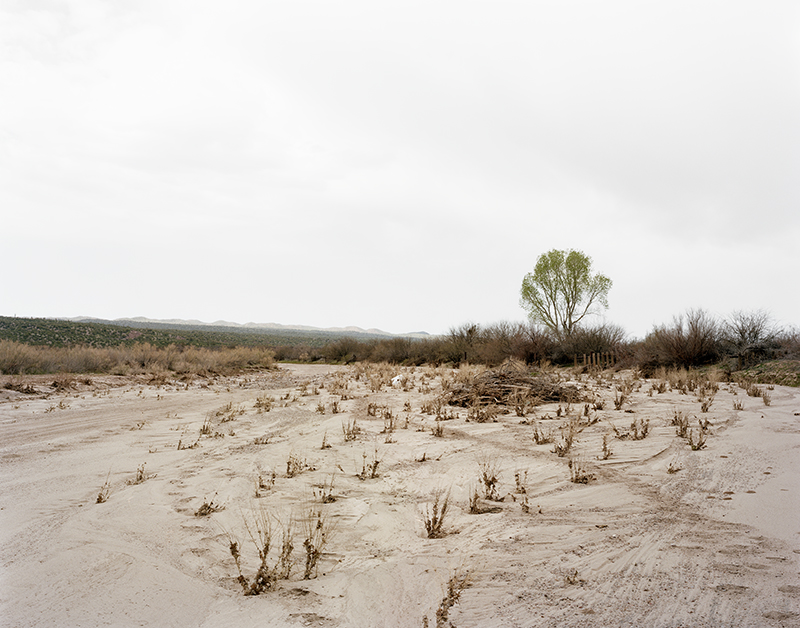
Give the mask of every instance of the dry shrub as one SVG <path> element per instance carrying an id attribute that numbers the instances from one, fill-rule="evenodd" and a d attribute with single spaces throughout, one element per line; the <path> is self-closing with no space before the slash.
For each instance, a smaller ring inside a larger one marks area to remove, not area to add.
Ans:
<path id="1" fill-rule="evenodd" d="M 224 505 L 218 503 L 214 501 L 217 495 L 216 492 L 213 497 L 209 500 L 205 499 L 200 507 L 195 511 L 194 515 L 197 517 L 201 517 L 210 515 L 210 514 L 224 510 Z"/>
<path id="2" fill-rule="evenodd" d="M 80 346 L 63 347 L 33 346 L 2 339 L 0 343 L 0 373 L 7 374 L 46 373 L 109 373 L 113 374 L 178 373 L 218 373 L 237 372 L 253 368 L 270 368 L 274 366 L 274 353 L 266 348 L 238 347 L 211 350 L 203 348 L 170 346 L 158 347 L 145 343 L 104 348 Z"/>
<path id="3" fill-rule="evenodd" d="M 674 317 L 671 326 L 664 325 L 655 327 L 645 340 L 641 349 L 641 354 L 638 361 L 641 367 L 648 376 L 660 366 L 696 366 L 712 363 L 719 359 L 721 348 L 721 336 L 718 323 L 712 316 L 702 309 L 690 309 L 686 313 Z"/>
<path id="4" fill-rule="evenodd" d="M 674 410 L 672 419 L 670 424 L 676 427 L 676 432 L 677 436 L 682 438 L 686 437 L 689 424 L 689 418 L 686 414 L 685 416 L 682 411 Z"/>
<path id="5" fill-rule="evenodd" d="M 484 495 L 487 500 L 494 501 L 499 501 L 499 495 L 497 489 L 501 475 L 499 463 L 496 458 L 487 458 L 482 459 L 478 462 L 479 470 L 479 481 L 483 484 L 484 490 Z"/>
<path id="6" fill-rule="evenodd" d="M 258 595 L 264 592 L 274 590 L 279 580 L 289 578 L 292 566 L 293 538 L 293 526 L 291 521 L 282 527 L 282 543 L 278 558 L 270 558 L 273 538 L 275 534 L 273 519 L 266 510 L 262 508 L 250 519 L 244 518 L 244 526 L 259 555 L 260 565 L 255 575 L 251 580 L 245 577 L 242 570 L 240 544 L 229 531 L 225 533 L 229 543 L 229 550 L 235 562 L 239 575 L 237 579 L 243 589 L 245 595 Z"/>
<path id="7" fill-rule="evenodd" d="M 357 421 L 355 417 L 350 421 L 346 421 L 342 422 L 342 427 L 344 439 L 345 442 L 355 441 L 361 432 L 361 428 L 357 425 Z"/>
<path id="8" fill-rule="evenodd" d="M 696 431 L 692 429 L 688 430 L 686 435 L 687 441 L 692 451 L 697 451 L 703 449 L 706 445 L 706 434 L 702 428 Z"/>
<path id="9" fill-rule="evenodd" d="M 431 539 L 440 538 L 446 535 L 443 529 L 445 519 L 448 511 L 450 494 L 450 489 L 446 493 L 441 489 L 436 489 L 433 494 L 433 503 L 426 506 L 424 513 L 424 521 L 427 537 Z"/>
<path id="10" fill-rule="evenodd" d="M 555 374 L 542 372 L 533 376 L 526 365 L 518 361 L 510 360 L 496 368 L 487 370 L 473 367 L 459 371 L 459 375 L 443 396 L 443 402 L 448 405 L 464 407 L 496 405 L 514 407 L 522 391 L 529 399 L 538 403 L 567 401 L 576 402 L 581 401 L 581 395 L 574 386 L 562 382 Z"/>
<path id="11" fill-rule="evenodd" d="M 318 568 L 318 563 L 333 531 L 333 529 L 326 515 L 323 514 L 322 510 L 315 510 L 312 508 L 308 512 L 303 522 L 305 531 L 303 545 L 306 555 L 304 574 L 303 578 L 307 580 L 316 577 Z"/>
<path id="12" fill-rule="evenodd" d="M 570 459 L 568 464 L 570 471 L 570 481 L 574 483 L 586 484 L 595 479 L 594 474 L 589 473 L 586 463 L 579 459 Z"/>
<path id="13" fill-rule="evenodd" d="M 452 627 L 452 624 L 448 622 L 449 612 L 452 607 L 458 602 L 463 591 L 470 586 L 470 574 L 467 572 L 463 573 L 456 571 L 448 580 L 445 591 L 436 612 L 436 628 L 445 628 Z M 429 621 L 427 616 L 423 616 L 423 628 L 429 628 Z"/>

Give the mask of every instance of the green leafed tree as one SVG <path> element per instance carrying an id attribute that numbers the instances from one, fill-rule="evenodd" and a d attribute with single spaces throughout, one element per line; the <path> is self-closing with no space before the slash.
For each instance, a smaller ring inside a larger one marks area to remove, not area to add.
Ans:
<path id="1" fill-rule="evenodd" d="M 531 321 L 535 323 L 543 324 L 557 334 L 569 336 L 584 317 L 593 312 L 593 306 L 602 305 L 604 309 L 608 307 L 607 295 L 612 285 L 612 280 L 601 274 L 592 274 L 592 259 L 580 251 L 554 249 L 540 256 L 532 273 L 527 273 L 522 282 L 520 305 L 526 310 Z"/>

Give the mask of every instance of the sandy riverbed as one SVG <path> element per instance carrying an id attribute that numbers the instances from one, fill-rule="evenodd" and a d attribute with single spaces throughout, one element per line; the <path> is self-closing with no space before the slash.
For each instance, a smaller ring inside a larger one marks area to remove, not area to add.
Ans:
<path id="1" fill-rule="evenodd" d="M 0 622 L 4 626 L 238 626 L 421 627 L 426 616 L 432 627 L 453 574 L 468 574 L 468 583 L 447 619 L 459 627 L 548 626 L 800 626 L 800 389 L 775 386 L 769 407 L 734 384 L 721 383 L 708 412 L 702 413 L 696 393 L 650 391 L 654 381 L 634 380 L 629 372 L 582 378 L 574 383 L 604 406 L 584 416 L 584 404 L 546 404 L 521 417 L 510 411 L 489 422 L 468 421 L 465 408 L 446 409 L 458 417 L 441 422 L 444 436 L 433 436 L 434 417 L 421 409 L 461 375 L 451 369 L 389 369 L 358 374 L 355 367 L 287 365 L 274 372 L 188 382 L 96 377 L 54 391 L 51 378 L 14 378 L 14 384 L 34 386 L 28 393 L 3 389 L 0 398 Z M 251 579 L 260 561 L 244 524 L 264 512 L 274 521 L 276 557 L 281 527 L 293 519 L 295 565 L 288 579 L 259 596 L 244 596 L 229 548 L 231 537 L 240 541 L 243 574 Z M 331 532 L 312 579 L 304 579 L 303 520 L 323 513 Z M 580 426 L 570 456 L 557 457 L 551 444 L 535 444 L 533 432 L 557 431 L 571 420 Z M 437 490 L 451 492 L 442 538 L 427 539 L 423 520 Z M 709 420 L 706 448 L 693 452 L 671 423 L 676 412 L 684 412 L 699 435 L 698 420 Z M 480 463 L 497 466 L 497 501 L 485 500 Z M 650 431 L 643 440 L 616 439 L 611 425 L 624 433 L 633 421 L 649 421 Z M 572 458 L 594 478 L 588 484 L 571 483 L 568 462 Z M 634 390 L 619 411 L 612 401 L 627 378 Z M 342 427 L 355 419 L 361 431 L 353 441 L 345 441 Z M 225 508 L 203 517 L 194 515 L 204 502 Z M 386 437 L 385 408 L 395 417 L 395 431 Z M 469 513 L 473 490 L 480 492 L 479 514 Z M 377 459 L 376 478 L 356 476 Z M 300 465 L 297 475 L 286 477 L 290 456 Z M 256 407 L 258 399 L 273 398 L 269 412 Z M 107 501 L 97 504 L 97 495 L 108 480 Z M 601 460 L 604 434 L 613 454 Z M 385 384 L 392 375 L 406 376 L 403 383 Z M 213 434 L 199 435 L 207 419 Z M 379 391 L 369 377 L 385 379 Z M 336 501 L 321 503 L 327 491 Z"/>

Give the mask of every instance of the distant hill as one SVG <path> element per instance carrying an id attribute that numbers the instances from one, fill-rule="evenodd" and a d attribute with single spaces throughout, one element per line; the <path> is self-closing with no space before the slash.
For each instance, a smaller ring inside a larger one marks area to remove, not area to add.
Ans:
<path id="1" fill-rule="evenodd" d="M 217 328 L 229 328 L 245 330 L 267 330 L 290 331 L 320 332 L 324 333 L 370 335 L 386 337 L 427 337 L 431 335 L 424 331 L 399 334 L 395 334 L 374 328 L 364 329 L 356 326 L 323 328 L 300 325 L 286 325 L 272 322 L 268 323 L 259 323 L 249 322 L 244 324 L 221 320 L 210 323 L 193 319 L 189 320 L 177 319 L 150 319 L 143 317 L 126 318 L 109 320 L 86 317 L 74 317 L 59 320 L 68 320 L 74 322 L 87 322 L 135 327 L 160 328 L 167 327 L 177 329 L 183 329 L 188 327 Z"/>
<path id="2" fill-rule="evenodd" d="M 375 333 L 368 330 L 352 331 L 341 329 L 319 329 L 308 327 L 240 325 L 226 322 L 206 323 L 180 320 L 156 321 L 142 318 L 132 319 L 108 320 L 85 317 L 73 319 L 19 318 L 0 316 L 0 338 L 33 345 L 60 346 L 82 345 L 104 347 L 145 342 L 158 346 L 165 346 L 171 344 L 199 346 L 211 348 L 230 346 L 264 346 L 271 347 L 304 345 L 317 348 L 342 338 L 353 338 L 364 341 L 385 339 L 395 337 L 424 337 L 428 334 L 401 336 L 384 332 Z"/>

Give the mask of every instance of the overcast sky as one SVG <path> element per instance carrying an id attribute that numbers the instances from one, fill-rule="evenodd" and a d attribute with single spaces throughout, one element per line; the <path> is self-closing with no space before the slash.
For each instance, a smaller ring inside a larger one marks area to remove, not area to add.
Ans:
<path id="1" fill-rule="evenodd" d="M 605 317 L 637 338 L 689 308 L 702 307 L 722 317 L 734 310 L 767 309 L 781 323 L 800 324 L 800 3 L 792 1 L 519 1 L 187 1 L 0 0 L 0 315 L 180 318 L 379 328 L 396 333 L 423 330 L 436 334 L 463 323 L 525 320 L 518 301 L 521 282 L 540 254 L 554 248 L 583 250 L 613 282 Z"/>

